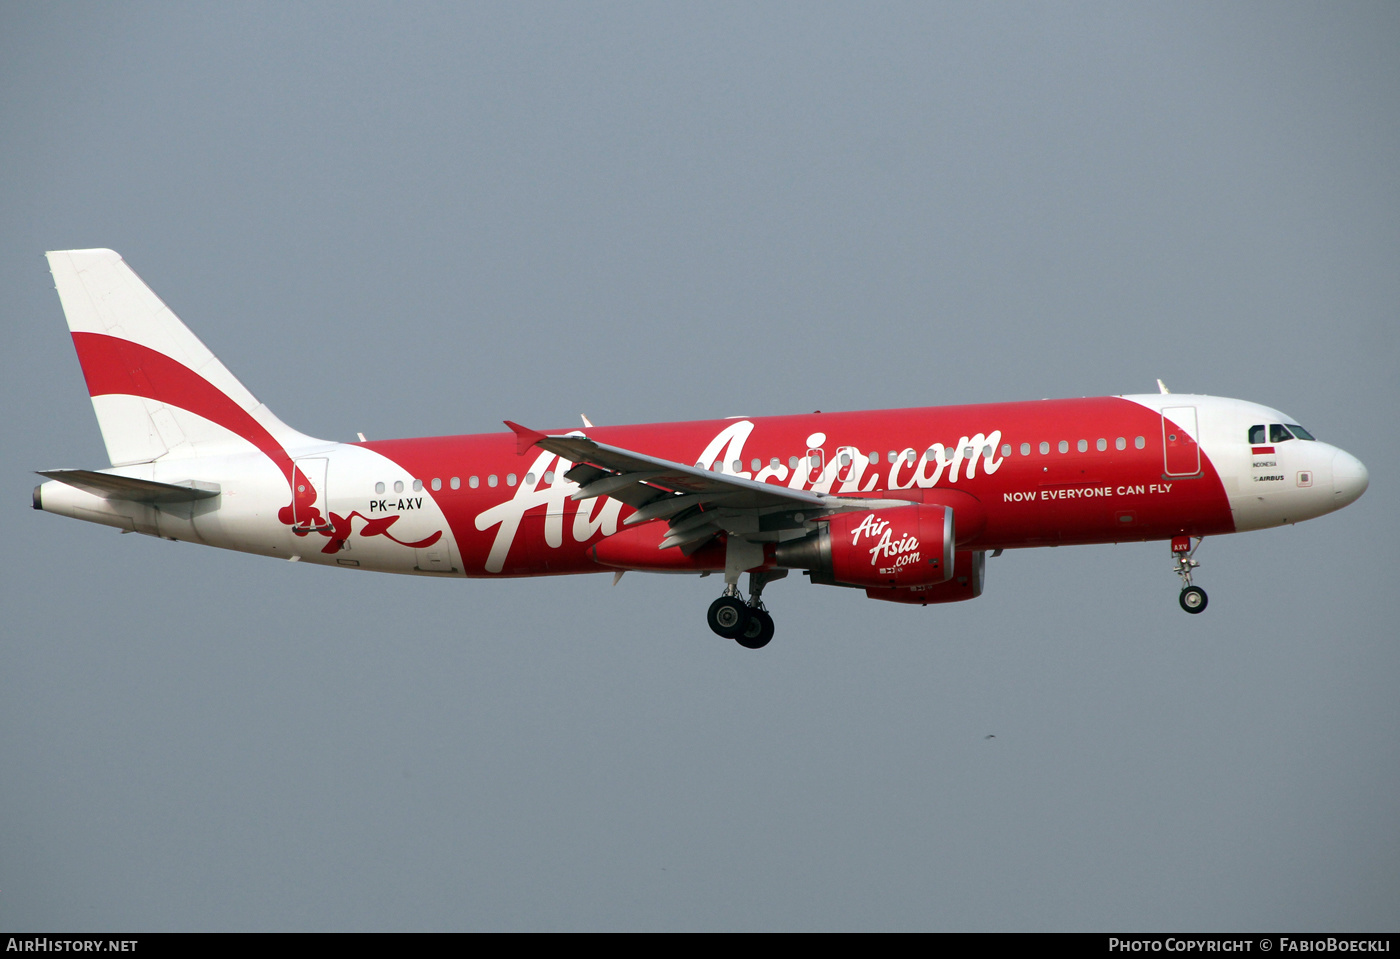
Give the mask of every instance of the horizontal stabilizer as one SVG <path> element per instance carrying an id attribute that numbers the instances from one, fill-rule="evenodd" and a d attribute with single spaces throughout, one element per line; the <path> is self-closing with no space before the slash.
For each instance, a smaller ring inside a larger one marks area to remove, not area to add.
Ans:
<path id="1" fill-rule="evenodd" d="M 220 487 L 216 484 L 193 481 L 177 484 L 164 483 L 81 469 L 38 471 L 38 474 L 104 498 L 154 504 L 190 502 L 215 497 L 220 494 Z"/>

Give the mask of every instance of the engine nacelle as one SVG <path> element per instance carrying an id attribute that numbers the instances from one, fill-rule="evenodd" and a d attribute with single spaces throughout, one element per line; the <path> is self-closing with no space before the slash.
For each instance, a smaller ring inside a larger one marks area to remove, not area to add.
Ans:
<path id="1" fill-rule="evenodd" d="M 885 601 L 924 605 L 962 601 L 975 598 L 982 593 L 985 574 L 985 551 L 962 550 L 956 553 L 953 576 L 946 582 L 927 586 L 904 588 L 867 588 L 866 595 L 870 598 Z"/>
<path id="2" fill-rule="evenodd" d="M 813 583 L 884 588 L 933 586 L 945 582 L 953 575 L 955 538 L 953 510 L 944 506 L 912 505 L 858 513 L 840 513 L 826 519 L 822 528 L 801 539 L 779 544 L 775 551 L 776 565 L 810 570 Z"/>

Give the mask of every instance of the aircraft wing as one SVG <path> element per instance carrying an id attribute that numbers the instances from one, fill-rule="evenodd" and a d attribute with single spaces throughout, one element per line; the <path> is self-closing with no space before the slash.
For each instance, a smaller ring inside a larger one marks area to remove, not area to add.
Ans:
<path id="1" fill-rule="evenodd" d="M 698 546 L 719 531 L 759 533 L 799 527 L 819 515 L 851 509 L 871 509 L 889 505 L 904 505 L 907 501 L 846 497 L 759 482 L 732 474 L 708 470 L 601 443 L 580 434 L 545 435 L 506 420 L 516 435 L 520 454 L 536 446 L 577 464 L 564 475 L 581 486 L 572 496 L 575 501 L 605 495 L 637 508 L 624 522 L 625 526 L 665 517 L 672 528 L 661 546 Z"/>

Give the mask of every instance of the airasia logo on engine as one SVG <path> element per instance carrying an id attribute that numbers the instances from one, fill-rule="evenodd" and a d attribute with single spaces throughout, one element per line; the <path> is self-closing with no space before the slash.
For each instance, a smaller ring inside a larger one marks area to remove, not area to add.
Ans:
<path id="1" fill-rule="evenodd" d="M 852 547 L 860 547 L 863 540 L 879 539 L 868 549 L 871 565 L 876 567 L 879 574 L 894 575 L 903 567 L 920 562 L 920 542 L 917 536 L 904 532 L 897 540 L 891 522 L 871 512 L 852 531 Z M 883 559 L 886 565 L 880 565 Z"/>
<path id="2" fill-rule="evenodd" d="M 946 507 L 910 505 L 861 513 L 840 514 L 831 518 L 828 527 L 833 577 L 839 582 L 852 585 L 913 587 L 942 583 L 948 578 L 950 564 L 945 557 L 952 545 L 951 513 Z"/>

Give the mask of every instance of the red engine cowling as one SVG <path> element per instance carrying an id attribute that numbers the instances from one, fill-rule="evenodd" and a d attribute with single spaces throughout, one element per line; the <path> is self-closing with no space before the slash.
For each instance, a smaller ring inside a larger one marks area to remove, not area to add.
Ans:
<path id="1" fill-rule="evenodd" d="M 981 551 L 962 550 L 956 553 L 953 576 L 946 582 L 927 586 L 907 588 L 868 588 L 865 593 L 869 598 L 895 602 L 923 605 L 961 601 L 975 598 L 982 593 L 985 573 L 985 553 Z"/>
<path id="2" fill-rule="evenodd" d="M 953 573 L 955 540 L 953 510 L 945 506 L 914 505 L 857 513 L 841 513 L 827 519 L 822 528 L 800 540 L 778 544 L 774 557 L 779 566 L 809 569 L 813 582 L 878 588 L 931 586 L 947 581 Z"/>

